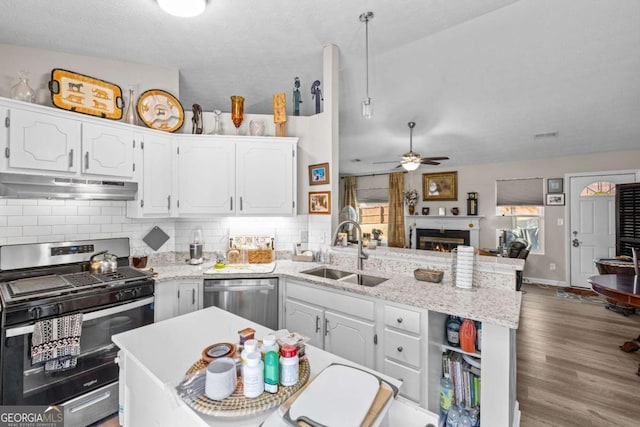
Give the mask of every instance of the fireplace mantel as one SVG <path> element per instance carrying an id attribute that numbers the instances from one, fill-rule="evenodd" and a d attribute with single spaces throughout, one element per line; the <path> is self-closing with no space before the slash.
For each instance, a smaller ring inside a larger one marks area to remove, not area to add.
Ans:
<path id="1" fill-rule="evenodd" d="M 480 220 L 483 216 L 446 216 L 424 215 L 415 215 L 411 216 L 405 216 L 405 226 L 407 238 L 411 233 L 410 247 L 416 249 L 416 232 L 409 233 L 410 227 L 413 230 L 420 228 L 458 230 L 469 230 L 470 234 L 470 246 L 479 247 L 479 240 Z"/>

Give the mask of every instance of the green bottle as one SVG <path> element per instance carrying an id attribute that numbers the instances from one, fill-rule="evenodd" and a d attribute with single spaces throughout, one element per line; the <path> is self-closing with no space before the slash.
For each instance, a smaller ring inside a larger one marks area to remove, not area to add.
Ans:
<path id="1" fill-rule="evenodd" d="M 274 351 L 270 351 L 266 353 L 264 363 L 264 378 L 265 384 L 264 391 L 271 393 L 278 393 L 279 375 L 279 361 L 278 354 Z"/>

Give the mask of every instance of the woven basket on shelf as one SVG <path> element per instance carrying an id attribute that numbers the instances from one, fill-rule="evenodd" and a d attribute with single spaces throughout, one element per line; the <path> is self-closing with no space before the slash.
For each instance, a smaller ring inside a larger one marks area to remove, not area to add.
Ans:
<path id="1" fill-rule="evenodd" d="M 416 280 L 437 283 L 441 283 L 444 273 L 444 272 L 439 270 L 423 269 L 415 269 L 414 272 L 414 276 Z"/>

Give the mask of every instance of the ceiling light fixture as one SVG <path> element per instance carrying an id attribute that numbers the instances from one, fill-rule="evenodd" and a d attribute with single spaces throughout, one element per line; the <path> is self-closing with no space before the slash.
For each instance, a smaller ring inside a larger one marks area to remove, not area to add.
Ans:
<path id="1" fill-rule="evenodd" d="M 359 16 L 360 21 L 365 23 L 365 44 L 366 66 L 366 96 L 362 102 L 362 117 L 369 119 L 373 116 L 372 105 L 372 100 L 369 96 L 369 48 L 368 25 L 369 21 L 373 19 L 374 15 L 372 11 L 370 11 L 363 13 Z"/>
<path id="2" fill-rule="evenodd" d="M 413 171 L 417 169 L 421 164 L 421 158 L 419 154 L 412 151 L 412 139 L 413 129 L 415 126 L 415 122 L 409 122 L 408 125 L 410 129 L 410 151 L 404 154 L 402 159 L 401 164 L 404 169 L 408 171 Z"/>
<path id="3" fill-rule="evenodd" d="M 157 0 L 159 6 L 163 10 L 171 15 L 179 17 L 194 17 L 199 15 L 204 12 L 206 5 L 206 0 Z"/>

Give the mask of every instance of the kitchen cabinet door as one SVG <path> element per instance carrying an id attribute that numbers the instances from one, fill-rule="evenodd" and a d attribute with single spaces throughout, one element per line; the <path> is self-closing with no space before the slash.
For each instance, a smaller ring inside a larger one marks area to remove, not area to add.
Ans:
<path id="1" fill-rule="evenodd" d="M 171 137 L 158 134 L 145 134 L 142 147 L 143 169 L 142 192 L 139 189 L 138 200 L 130 203 L 138 203 L 143 216 L 148 215 L 156 215 L 169 216 L 171 211 L 172 179 L 172 165 L 173 145 Z"/>
<path id="2" fill-rule="evenodd" d="M 133 153 L 134 139 L 132 130 L 124 127 L 106 126 L 87 123 L 83 123 L 82 128 L 82 173 L 86 174 L 129 178 L 133 177 Z"/>
<path id="3" fill-rule="evenodd" d="M 236 156 L 237 162 L 236 173 L 238 205 L 235 212 L 240 215 L 295 215 L 295 182 L 296 144 L 292 142 L 279 140 L 280 141 L 237 141 L 236 146 Z"/>
<path id="4" fill-rule="evenodd" d="M 200 139 L 190 138 L 183 138 L 178 141 L 177 161 L 178 165 L 178 194 L 176 194 L 179 215 L 210 214 L 231 214 L 235 212 L 234 200 L 235 184 L 235 145 L 226 140 L 220 140 L 200 136 Z"/>
<path id="5" fill-rule="evenodd" d="M 290 299 L 286 299 L 285 306 L 285 326 L 288 330 L 293 331 L 310 338 L 310 344 L 323 349 L 323 339 L 322 326 L 324 323 L 324 313 L 322 309 Z"/>
<path id="6" fill-rule="evenodd" d="M 177 315 L 181 315 L 195 311 L 202 308 L 202 289 L 203 283 L 202 281 L 196 282 L 185 282 L 183 281 L 178 283 L 178 310 Z"/>
<path id="7" fill-rule="evenodd" d="M 177 307 L 177 297 L 178 281 L 164 281 L 162 282 L 156 282 L 154 293 L 154 322 L 159 322 L 163 320 L 169 319 L 177 315 L 178 312 Z"/>
<path id="8" fill-rule="evenodd" d="M 55 115 L 45 114 L 12 108 L 5 120 L 5 124 L 8 128 L 8 145 L 5 150 L 5 156 L 8 160 L 8 168 L 26 169 L 50 172 L 77 172 L 80 153 L 81 126 L 79 121 L 59 117 Z"/>
<path id="9" fill-rule="evenodd" d="M 332 353 L 352 361 L 373 369 L 375 361 L 374 344 L 375 327 L 374 323 L 367 322 L 336 313 L 327 310 L 325 311 L 324 338 L 324 349 Z"/>

